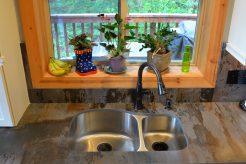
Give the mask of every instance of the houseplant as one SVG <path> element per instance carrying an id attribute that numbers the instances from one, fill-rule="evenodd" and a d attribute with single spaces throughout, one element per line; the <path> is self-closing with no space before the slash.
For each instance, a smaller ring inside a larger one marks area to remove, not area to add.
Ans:
<path id="1" fill-rule="evenodd" d="M 125 70 L 126 69 L 126 65 L 125 60 L 126 60 L 126 56 L 129 55 L 129 50 L 130 49 L 126 48 L 127 42 L 128 41 L 132 39 L 135 39 L 135 34 L 132 29 L 136 29 L 136 26 L 132 26 L 127 23 L 124 23 L 123 19 L 121 18 L 119 14 L 116 14 L 114 18 L 116 22 L 112 24 L 103 24 L 99 29 L 99 31 L 103 33 L 106 40 L 106 44 L 105 42 L 100 43 L 101 46 L 105 47 L 109 54 L 110 59 L 109 60 L 109 64 L 112 72 L 121 72 Z M 129 31 L 129 35 L 125 34 Z"/>
<path id="2" fill-rule="evenodd" d="M 169 26 L 162 26 L 159 31 L 155 32 L 154 35 L 146 34 L 148 35 L 142 34 L 141 33 L 138 39 L 138 42 L 143 44 L 141 49 L 139 50 L 141 51 L 145 48 L 150 48 L 150 49 L 147 54 L 147 62 L 151 62 L 156 65 L 157 69 L 161 72 L 166 70 L 168 67 L 171 61 L 171 52 L 169 49 L 169 45 L 170 47 L 171 43 L 176 35 L 176 31 L 171 30 Z"/>
<path id="3" fill-rule="evenodd" d="M 79 75 L 84 76 L 97 73 L 97 69 L 92 60 L 92 47 L 96 45 L 89 39 L 90 35 L 90 34 L 83 33 L 80 35 L 78 35 L 71 39 L 70 40 L 69 44 L 73 46 L 74 46 L 74 50 L 76 57 L 76 71 Z"/>

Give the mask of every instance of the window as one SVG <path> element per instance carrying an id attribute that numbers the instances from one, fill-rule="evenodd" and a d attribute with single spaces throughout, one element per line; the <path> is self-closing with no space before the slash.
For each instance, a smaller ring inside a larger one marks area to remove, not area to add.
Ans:
<path id="1" fill-rule="evenodd" d="M 98 30 L 98 29 L 102 23 L 112 23 L 114 13 L 118 13 L 120 8 L 122 12 L 121 14 L 123 18 L 127 17 L 129 23 L 137 26 L 136 34 L 137 38 L 139 34 L 153 34 L 164 25 L 169 25 L 173 30 L 177 31 L 178 35 L 175 39 L 170 47 L 173 53 L 172 58 L 174 62 L 181 62 L 184 48 L 187 44 L 194 46 L 195 40 L 196 22 L 199 9 L 199 0 L 175 0 L 177 1 L 169 0 L 127 0 L 129 1 L 122 0 L 119 6 L 117 0 L 76 0 L 72 1 L 62 0 L 49 0 L 50 11 L 54 50 L 54 57 L 61 59 L 72 59 L 74 54 L 73 51 L 72 46 L 69 46 L 69 39 L 78 34 L 85 33 L 90 33 L 93 35 L 92 39 L 97 43 L 104 41 L 103 35 Z M 150 49 L 145 49 L 141 52 L 139 51 L 143 45 L 134 40 L 127 44 L 131 51 L 128 61 L 132 63 L 146 61 L 147 51 Z M 93 48 L 93 55 L 94 59 L 98 59 L 98 57 L 106 56 L 107 54 L 106 50 L 99 44 Z M 100 13 L 104 13 L 106 18 L 102 19 L 97 15 Z M 124 3 L 128 3 L 125 6 Z"/>
<path id="2" fill-rule="evenodd" d="M 122 88 L 135 88 L 137 77 L 137 72 L 138 66 L 129 66 L 128 70 L 125 74 L 116 76 L 112 75 L 109 75 L 99 71 L 97 74 L 86 77 L 81 77 L 74 73 L 68 75 L 63 77 L 52 77 L 47 71 L 47 66 L 49 61 L 49 57 L 54 54 L 51 24 L 49 5 L 48 1 L 26 0 L 19 0 L 20 11 L 26 46 L 27 46 L 28 59 L 31 73 L 32 83 L 34 88 Z M 191 68 L 191 72 L 187 74 L 181 72 L 180 66 L 171 66 L 168 73 L 162 75 L 163 78 L 167 87 L 172 88 L 211 88 L 215 86 L 217 75 L 218 64 L 222 42 L 228 4 L 228 0 L 202 0 L 200 3 L 200 11 L 198 14 L 195 51 L 196 56 L 194 60 L 194 64 Z M 144 85 L 150 88 L 156 87 L 155 75 L 147 72 L 145 72 L 143 77 Z M 121 3 L 121 6 L 127 6 L 127 5 Z M 129 8 L 130 13 L 129 18 L 131 15 L 131 8 Z M 124 7 L 121 9 L 125 9 L 128 7 Z"/>
<path id="3" fill-rule="evenodd" d="M 98 31 L 99 28 L 102 23 L 112 23 L 113 21 L 114 13 L 118 13 L 118 0 L 76 0 L 72 1 L 62 0 L 49 0 L 50 13 L 54 48 L 54 57 L 61 59 L 72 59 L 74 54 L 73 51 L 72 46 L 69 45 L 69 39 L 79 34 L 84 33 L 88 33 L 92 34 L 92 40 L 97 43 L 104 41 L 103 35 Z M 93 57 L 105 56 L 107 53 L 103 47 L 98 44 L 98 46 L 95 46 L 93 52 Z M 98 18 L 99 13 L 103 13 L 107 16 L 104 20 L 99 17 Z"/>
<path id="4" fill-rule="evenodd" d="M 172 62 L 181 62 L 184 49 L 185 45 L 191 45 L 194 47 L 196 32 L 196 27 L 197 17 L 199 10 L 199 4 L 200 0 L 139 0 L 128 0 L 128 15 L 127 15 L 130 19 L 138 28 L 137 35 L 138 33 L 145 34 L 152 34 L 162 27 L 164 25 L 169 25 L 172 29 L 176 31 L 178 35 L 174 40 L 169 48 L 172 52 Z M 139 47 L 132 50 L 132 56 L 137 57 L 146 57 L 147 49 L 142 52 L 137 51 L 141 48 L 141 44 L 136 42 L 132 42 L 133 47 Z"/>

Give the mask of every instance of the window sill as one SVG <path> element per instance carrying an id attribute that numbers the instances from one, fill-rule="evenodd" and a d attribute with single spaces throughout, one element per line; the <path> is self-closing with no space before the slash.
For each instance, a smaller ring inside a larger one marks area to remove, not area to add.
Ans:
<path id="1" fill-rule="evenodd" d="M 97 74 L 82 77 L 74 72 L 69 74 L 62 77 L 56 77 L 51 75 L 47 72 L 39 81 L 33 84 L 33 88 L 135 88 L 137 81 L 137 74 L 139 66 L 128 66 L 127 72 L 125 74 L 117 75 L 113 75 L 107 74 L 99 70 Z M 190 73 L 182 73 L 180 66 L 170 66 L 168 73 L 162 73 L 162 77 L 167 88 L 212 88 L 213 86 L 205 79 L 203 75 L 196 66 L 192 66 Z M 157 83 L 155 74 L 148 72 L 145 70 L 143 74 L 143 84 L 145 88 L 157 88 Z"/>

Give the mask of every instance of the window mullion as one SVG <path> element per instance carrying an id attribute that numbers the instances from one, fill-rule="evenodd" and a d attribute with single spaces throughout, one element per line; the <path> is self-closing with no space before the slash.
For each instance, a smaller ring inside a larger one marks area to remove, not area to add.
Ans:
<path id="1" fill-rule="evenodd" d="M 128 7 L 127 0 L 119 0 L 119 11 L 121 18 L 125 20 L 125 18 L 127 18 L 129 14 L 128 9 Z"/>
<path id="2" fill-rule="evenodd" d="M 124 23 L 125 23 L 126 19 L 129 15 L 128 6 L 127 0 L 119 0 L 119 13 L 121 17 L 122 18 Z M 125 33 L 127 32 L 123 33 L 123 37 L 127 34 Z"/>

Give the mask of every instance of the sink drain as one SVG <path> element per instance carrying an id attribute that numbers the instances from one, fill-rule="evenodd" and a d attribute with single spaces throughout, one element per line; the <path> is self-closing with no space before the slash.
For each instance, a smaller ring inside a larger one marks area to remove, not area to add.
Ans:
<path id="1" fill-rule="evenodd" d="M 97 148 L 98 151 L 112 151 L 112 146 L 108 143 L 102 143 L 98 145 Z"/>
<path id="2" fill-rule="evenodd" d="M 156 142 L 152 144 L 152 149 L 155 151 L 167 151 L 168 149 L 168 145 L 164 142 Z"/>

